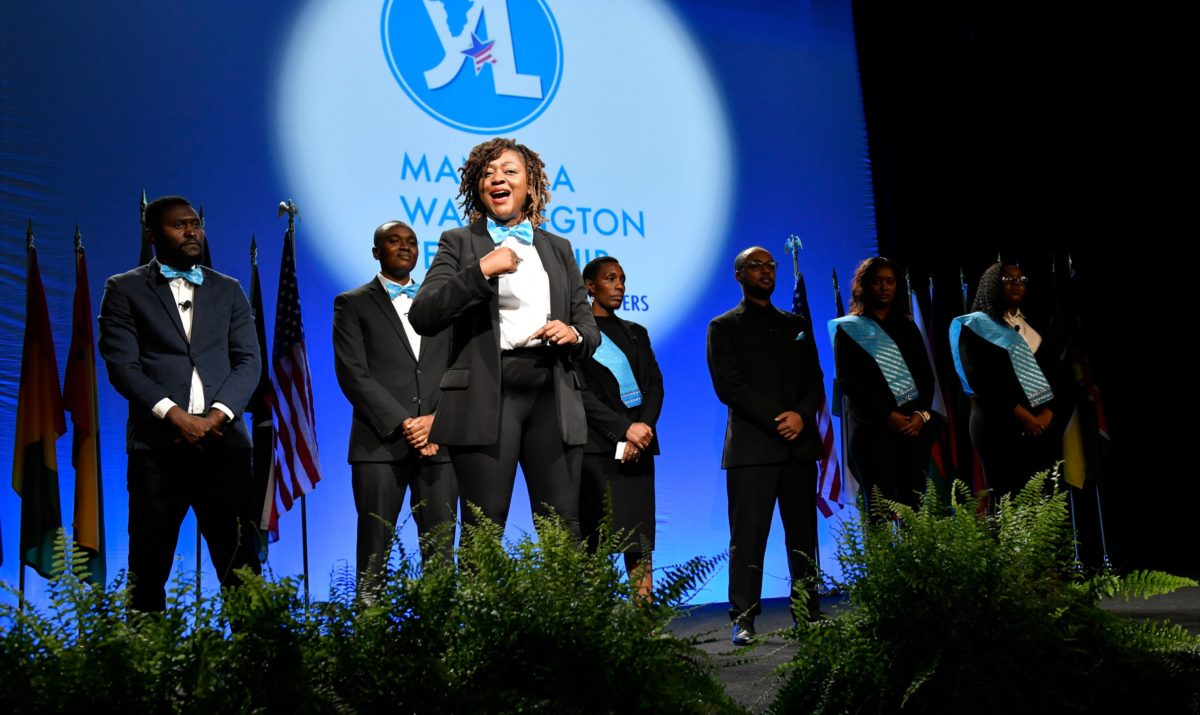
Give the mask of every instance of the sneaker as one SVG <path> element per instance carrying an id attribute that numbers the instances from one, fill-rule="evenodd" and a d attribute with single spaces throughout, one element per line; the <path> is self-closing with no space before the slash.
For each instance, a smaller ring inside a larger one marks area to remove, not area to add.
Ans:
<path id="1" fill-rule="evenodd" d="M 734 621 L 732 629 L 732 643 L 736 646 L 747 646 L 753 643 L 756 634 L 753 620 L 749 619 L 740 620 Z"/>

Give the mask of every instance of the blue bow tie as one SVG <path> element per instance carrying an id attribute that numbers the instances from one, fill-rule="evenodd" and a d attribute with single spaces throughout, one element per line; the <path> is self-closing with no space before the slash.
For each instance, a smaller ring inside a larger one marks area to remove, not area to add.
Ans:
<path id="1" fill-rule="evenodd" d="M 412 281 L 406 285 L 401 285 L 391 282 L 385 282 L 384 286 L 391 300 L 394 300 L 402 294 L 413 300 L 418 290 L 418 282 Z"/>
<path id="2" fill-rule="evenodd" d="M 507 227 L 499 224 L 489 218 L 487 221 L 487 230 L 495 244 L 501 244 L 507 237 L 512 236 L 522 243 L 528 245 L 532 244 L 534 237 L 532 223 L 528 220 L 523 221 L 512 227 Z"/>
<path id="3" fill-rule="evenodd" d="M 203 272 L 199 266 L 194 266 L 190 269 L 186 271 L 182 271 L 163 264 L 159 264 L 159 269 L 162 275 L 169 280 L 177 278 L 182 278 L 188 282 L 196 286 L 202 285 L 204 278 Z"/>

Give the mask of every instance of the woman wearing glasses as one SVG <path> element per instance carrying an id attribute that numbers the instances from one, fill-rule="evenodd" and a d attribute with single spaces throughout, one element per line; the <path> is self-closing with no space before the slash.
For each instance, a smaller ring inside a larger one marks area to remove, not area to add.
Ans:
<path id="1" fill-rule="evenodd" d="M 1058 373 L 1054 363 L 1057 352 L 1049 346 L 1046 337 L 1034 328 L 1022 310 L 1029 280 L 1018 265 L 1006 262 L 991 265 L 980 279 L 972 313 L 955 319 L 951 325 L 950 340 L 956 368 L 966 392 L 973 398 L 969 430 L 993 499 L 1020 490 L 1035 472 L 1051 467 L 1058 455 L 1060 430 L 1055 417 L 1066 413 L 1052 384 Z"/>

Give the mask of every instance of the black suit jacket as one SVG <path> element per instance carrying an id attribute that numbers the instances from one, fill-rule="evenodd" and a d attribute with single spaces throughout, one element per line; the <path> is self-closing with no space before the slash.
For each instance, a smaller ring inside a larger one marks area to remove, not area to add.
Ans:
<path id="1" fill-rule="evenodd" d="M 403 460 L 411 450 L 399 427 L 407 418 L 435 413 L 440 395 L 438 384 L 445 370 L 449 353 L 449 336 L 445 332 L 421 340 L 419 359 L 414 353 L 403 326 L 385 289 L 377 277 L 364 285 L 338 295 L 334 302 L 333 337 L 336 375 L 341 389 L 354 408 L 348 451 L 348 462 L 389 462 Z M 447 461 L 448 457 L 440 451 L 434 460 Z"/>
<path id="2" fill-rule="evenodd" d="M 169 281 L 161 275 L 156 259 L 148 264 L 107 279 L 99 317 L 99 351 L 106 363 L 111 384 L 129 403 L 126 450 L 161 449 L 172 447 L 177 436 L 164 420 L 154 416 L 150 409 L 166 396 L 185 410 L 189 400 L 193 368 L 198 371 L 203 385 L 206 410 L 217 401 L 234 411 L 235 421 L 224 429 L 223 443 L 231 447 L 250 448 L 250 438 L 240 417 L 259 380 L 260 358 L 251 309 L 238 281 L 205 267 L 203 284 L 195 287 L 191 342 L 186 337 Z"/>
<path id="3" fill-rule="evenodd" d="M 817 412 L 824 399 L 823 379 L 811 327 L 803 317 L 769 306 L 763 308 L 743 300 L 738 306 L 712 320 L 709 325 L 707 340 L 708 365 L 717 396 L 729 409 L 722 463 L 723 468 L 782 463 L 790 456 L 804 460 L 815 460 L 821 457 L 822 446 L 817 429 Z M 776 433 L 775 416 L 789 410 L 797 412 L 805 422 L 800 435 L 790 443 Z"/>
<path id="4" fill-rule="evenodd" d="M 440 384 L 442 392 L 439 412 L 432 429 L 431 441 L 451 445 L 489 445 L 498 441 L 501 391 L 498 278 L 484 278 L 479 266 L 480 259 L 496 248 L 482 219 L 467 226 L 442 233 L 438 251 L 409 313 L 412 326 L 423 335 L 433 335 L 451 325 L 450 363 Z M 534 243 L 549 279 L 552 317 L 576 328 L 582 339 L 578 344 L 557 349 L 559 358 L 554 362 L 553 375 L 557 415 L 564 443 L 581 446 L 587 442 L 586 418 L 580 393 L 582 384 L 574 369 L 577 360 L 591 356 L 599 342 L 599 331 L 590 312 L 583 283 L 569 241 L 537 228 Z"/>
<path id="5" fill-rule="evenodd" d="M 1007 351 L 995 345 L 968 329 L 963 329 L 960 334 L 959 353 L 969 383 L 974 393 L 974 403 L 976 407 L 996 416 L 1011 419 L 1014 430 L 1021 431 L 1012 411 L 1019 404 L 1035 414 L 1045 409 L 1053 409 L 1056 429 L 1064 428 L 1073 406 L 1069 380 L 1058 358 L 1060 350 L 1045 333 L 1039 333 L 1043 339 L 1034 357 L 1053 391 L 1054 399 L 1036 408 L 1032 408 L 1018 379 Z"/>
<path id="6" fill-rule="evenodd" d="M 629 358 L 637 383 L 643 394 L 642 404 L 632 409 L 626 407 L 620 398 L 619 385 L 612 372 L 593 358 L 582 361 L 579 366 L 585 378 L 586 388 L 582 395 L 588 422 L 588 441 L 584 451 L 588 453 L 602 453 L 613 456 L 617 442 L 625 440 L 625 433 L 633 422 L 643 422 L 655 429 L 655 435 L 645 453 L 653 455 L 659 454 L 659 443 L 656 425 L 661 412 L 664 396 L 662 373 L 655 358 L 646 329 L 637 323 L 619 319 L 616 323 L 635 347 L 635 354 Z"/>

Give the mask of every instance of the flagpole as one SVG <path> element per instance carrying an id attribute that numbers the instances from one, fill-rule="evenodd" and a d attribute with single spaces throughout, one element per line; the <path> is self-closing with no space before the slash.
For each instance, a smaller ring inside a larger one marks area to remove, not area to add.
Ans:
<path id="1" fill-rule="evenodd" d="M 197 623 L 199 619 L 202 590 L 202 534 L 198 514 L 193 511 L 196 518 L 195 539 L 195 599 Z M 202 204 L 198 212 L 202 232 L 204 228 L 204 210 Z M 207 254 L 208 250 L 207 234 L 205 235 L 201 257 Z M 202 258 L 201 265 L 205 264 Z"/>
<path id="2" fill-rule="evenodd" d="M 1093 482 L 1093 488 L 1095 496 L 1099 530 L 1102 553 L 1102 564 L 1105 569 L 1111 568 L 1111 564 L 1107 548 L 1103 514 L 1099 486 L 1099 482 Z"/>
<path id="3" fill-rule="evenodd" d="M 26 585 L 26 565 L 23 552 L 19 549 L 19 602 L 18 607 L 19 611 L 23 611 L 26 603 L 25 595 Z M 26 242 L 26 250 L 27 254 L 33 250 L 34 237 L 33 230 L 32 218 L 29 218 L 27 223 Z M 28 275 L 26 280 L 28 283 Z"/>
<path id="4" fill-rule="evenodd" d="M 793 276 L 796 283 L 800 281 L 801 275 L 798 262 L 798 252 L 803 248 L 801 239 L 795 234 L 790 234 L 785 241 L 785 251 L 791 255 L 793 266 Z M 820 545 L 819 534 L 815 534 L 814 545 L 817 558 L 815 560 L 814 568 L 818 581 L 822 580 L 821 572 Z M 811 306 L 805 306 L 809 315 L 801 316 L 810 322 L 809 330 L 811 330 Z M 815 496 L 819 499 L 823 497 L 820 492 L 820 485 L 818 482 L 818 492 Z"/>
<path id="5" fill-rule="evenodd" d="M 299 498 L 301 509 L 302 545 L 302 564 L 305 599 L 306 606 L 309 602 L 310 592 L 307 521 L 306 494 L 301 494 Z M 292 238 L 294 251 L 295 241 L 295 220 L 298 210 L 294 202 L 289 199 L 280 203 L 277 214 L 281 216 L 286 213 L 288 218 L 288 226 L 287 231 Z"/>
<path id="6" fill-rule="evenodd" d="M 20 574 L 17 587 L 20 597 L 17 606 L 18 611 L 24 611 L 25 607 L 25 555 L 21 548 L 17 548 L 17 562 Z M 25 256 L 28 257 L 30 251 L 34 250 L 34 220 L 30 218 L 28 226 L 25 227 Z M 29 283 L 29 276 L 25 275 L 25 282 Z M 14 449 L 20 449 L 20 445 L 13 445 Z M 17 542 L 20 547 L 20 538 L 18 534 Z M 27 315 L 24 320 L 30 320 Z M 29 288 L 25 288 L 27 293 Z"/>
<path id="7" fill-rule="evenodd" d="M 1095 499 L 1103 563 L 1104 568 L 1111 567 L 1107 545 L 1098 475 L 1094 475 L 1092 480 Z M 1075 273 L 1072 254 L 1067 253 L 1067 271 L 1068 279 L 1074 279 Z M 1079 316 L 1076 313 L 1075 318 L 1077 326 L 1077 336 L 1081 341 L 1076 347 L 1082 355 L 1082 340 Z"/>

